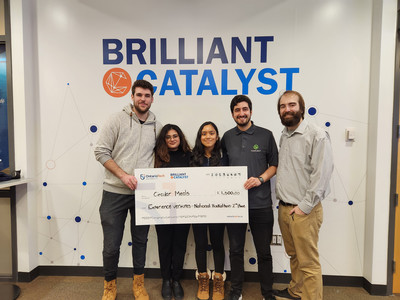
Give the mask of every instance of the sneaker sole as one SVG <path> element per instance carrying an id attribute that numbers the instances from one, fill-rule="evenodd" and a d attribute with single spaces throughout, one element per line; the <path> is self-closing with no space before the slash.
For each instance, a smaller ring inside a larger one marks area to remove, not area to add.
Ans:
<path id="1" fill-rule="evenodd" d="M 242 300 L 242 296 L 241 294 L 237 300 Z M 228 297 L 229 299 L 231 298 L 229 297 Z"/>

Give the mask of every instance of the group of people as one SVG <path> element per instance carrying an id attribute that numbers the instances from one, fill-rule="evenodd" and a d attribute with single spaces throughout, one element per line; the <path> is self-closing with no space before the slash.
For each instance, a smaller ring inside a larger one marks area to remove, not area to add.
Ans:
<path id="1" fill-rule="evenodd" d="M 135 191 L 137 183 L 133 170 L 140 168 L 227 166 L 247 166 L 248 178 L 243 184 L 248 191 L 249 224 L 257 255 L 258 271 L 262 297 L 266 300 L 273 300 L 277 296 L 284 299 L 322 300 L 322 276 L 317 244 L 320 227 L 322 223 L 322 209 L 321 202 L 329 192 L 329 182 L 333 167 L 331 146 L 328 133 L 304 119 L 305 105 L 302 95 L 295 91 L 287 91 L 279 98 L 277 108 L 282 123 L 285 127 L 282 133 L 279 152 L 271 131 L 255 125 L 252 120 L 252 101 L 245 95 L 238 95 L 233 98 L 230 105 L 231 114 L 237 125 L 220 138 L 217 126 L 211 121 L 203 123 L 198 130 L 194 147 L 191 149 L 182 131 L 177 125 L 169 124 L 162 127 L 150 109 L 153 100 L 154 88 L 147 80 L 136 80 L 132 87 L 132 104 L 125 106 L 123 111 L 112 116 L 104 126 L 95 149 L 96 158 L 105 168 L 105 176 L 100 214 L 104 237 L 103 250 L 104 290 L 102 300 L 115 299 L 117 294 L 116 282 L 120 248 L 128 209 L 131 217 L 132 254 L 133 258 L 133 293 L 136 300 L 148 300 L 149 296 L 144 286 L 144 271 L 149 225 L 135 225 Z M 248 223 L 229 223 L 225 224 L 193 224 L 198 286 L 197 299 L 202 300 L 210 299 L 210 278 L 213 283 L 211 299 L 216 300 L 225 300 L 224 282 L 227 277 L 224 270 L 225 252 L 223 241 L 226 226 L 229 240 L 230 282 L 231 282 L 227 300 L 242 300 L 242 287 L 244 279 L 244 249 Z M 161 295 L 163 299 L 184 299 L 184 292 L 180 282 L 182 273 L 190 224 L 156 225 L 162 282 Z M 279 201 L 278 219 L 286 252 L 290 256 L 291 282 L 285 290 L 273 290 L 272 256 L 270 247 L 273 231 L 274 217 L 272 207 L 270 179 L 276 174 L 276 196 Z M 207 265 L 208 232 L 214 257 L 214 272 L 210 272 Z"/>

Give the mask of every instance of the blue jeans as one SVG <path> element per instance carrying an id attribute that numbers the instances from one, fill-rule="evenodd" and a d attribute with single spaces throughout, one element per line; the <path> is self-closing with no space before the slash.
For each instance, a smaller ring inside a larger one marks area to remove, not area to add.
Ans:
<path id="1" fill-rule="evenodd" d="M 274 220 L 272 208 L 258 209 L 249 209 L 249 223 L 257 255 L 259 280 L 260 280 L 261 290 L 262 295 L 266 298 L 272 295 L 273 274 L 272 271 L 272 258 L 270 246 L 272 237 Z M 227 225 L 230 250 L 231 276 L 231 290 L 237 294 L 241 294 L 242 290 L 242 286 L 244 279 L 244 248 L 247 228 L 247 224 L 240 223 L 238 224 L 232 223 Z"/>
<path id="2" fill-rule="evenodd" d="M 130 212 L 131 219 L 130 226 L 132 241 L 132 253 L 134 269 L 134 274 L 140 275 L 144 273 L 144 269 L 146 256 L 147 240 L 149 225 L 135 226 L 135 196 L 133 195 L 116 194 L 111 192 L 103 191 L 103 196 L 101 205 L 99 210 L 103 232 L 103 269 L 106 282 L 117 278 L 117 274 L 121 242 L 123 237 L 124 227 L 128 211 Z"/>

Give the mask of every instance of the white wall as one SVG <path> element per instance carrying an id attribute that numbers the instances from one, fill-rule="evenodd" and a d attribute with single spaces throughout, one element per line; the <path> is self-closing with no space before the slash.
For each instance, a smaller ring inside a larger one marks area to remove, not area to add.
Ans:
<path id="1" fill-rule="evenodd" d="M 281 68 L 300 68 L 293 78 L 293 88 L 303 94 L 307 106 L 317 108 L 317 114 L 306 116 L 329 131 L 335 156 L 335 169 L 332 181 L 333 192 L 323 203 L 325 213 L 320 238 L 320 250 L 323 273 L 330 275 L 363 276 L 374 284 L 385 284 L 388 222 L 388 204 L 390 160 L 390 135 L 392 107 L 394 48 L 395 0 L 385 1 L 360 0 L 298 1 L 203 1 L 199 4 L 174 0 L 167 3 L 155 0 L 133 5 L 120 0 L 110 6 L 109 1 L 18 0 L 12 1 L 12 15 L 14 102 L 16 106 L 16 163 L 27 176 L 35 178 L 35 182 L 28 185 L 26 194 L 18 201 L 18 228 L 19 272 L 28 272 L 38 265 L 72 265 L 101 266 L 102 233 L 98 215 L 103 169 L 94 159 L 93 150 L 98 135 L 88 130 L 92 124 L 100 128 L 109 115 L 130 101 L 129 95 L 115 99 L 105 92 L 102 85 L 103 75 L 113 67 L 123 68 L 135 79 L 140 70 L 151 69 L 159 78 L 152 82 L 159 87 L 152 109 L 163 123 L 173 122 L 180 125 L 192 144 L 198 127 L 205 120 L 215 121 L 222 133 L 235 125 L 228 110 L 232 95 L 221 95 L 221 69 L 228 69 L 228 88 L 240 91 L 242 86 L 234 69 L 241 69 L 246 73 L 253 68 L 257 70 L 249 86 L 249 95 L 253 102 L 253 119 L 256 124 L 271 129 L 278 142 L 282 127 L 276 111 L 276 102 L 280 92 L 286 89 L 286 76 L 278 73 Z M 168 43 L 168 57 L 177 58 L 177 38 L 185 38 L 187 58 L 195 57 L 197 37 L 204 38 L 205 60 L 213 38 L 222 37 L 229 60 L 227 65 L 216 59 L 210 64 L 176 65 L 160 65 L 159 55 L 157 64 L 139 65 L 134 57 L 134 64 L 103 65 L 102 39 L 113 38 L 124 42 L 128 38 L 140 38 L 148 42 L 150 38 L 166 38 Z M 253 43 L 252 62 L 246 65 L 240 58 L 236 64 L 230 61 L 230 39 L 237 36 L 244 41 L 247 36 L 274 36 L 274 41 L 268 43 L 267 63 L 261 62 L 259 44 Z M 270 88 L 255 77 L 264 68 L 276 69 L 278 74 L 270 77 L 276 80 L 278 87 L 272 95 L 261 95 L 256 87 Z M 196 93 L 204 69 L 212 69 L 220 93 L 213 95 L 207 91 L 197 97 Z M 165 70 L 174 70 L 182 95 L 178 96 L 171 91 L 159 96 Z M 289 272 L 289 261 L 282 246 L 273 246 L 274 272 Z M 149 235 L 147 267 L 158 267 L 156 235 L 152 228 Z M 193 79 L 193 95 L 185 95 L 185 82 L 178 70 L 195 69 L 200 75 Z M 121 250 L 120 266 L 132 266 L 126 233 Z M 248 261 L 256 255 L 249 236 L 246 251 L 246 271 L 255 271 L 257 267 Z M 193 239 L 190 235 L 185 268 L 195 268 Z M 345 143 L 344 130 L 348 127 L 356 127 L 356 142 Z M 275 221 L 274 232 L 279 234 L 279 227 Z M 81 217 L 82 222 L 76 222 L 75 216 Z"/>
<path id="2" fill-rule="evenodd" d="M 32 73 L 35 64 L 33 46 L 36 42 L 34 36 L 33 31 L 35 27 L 33 21 L 32 10 L 28 1 L 24 3 L 18 0 L 16 1 L 10 1 L 10 13 L 12 33 L 12 37 L 11 41 L 12 47 L 13 96 L 14 114 L 15 154 L 15 166 L 17 170 L 22 170 L 22 176 L 29 178 L 36 178 L 37 174 L 37 169 L 38 151 L 40 147 L 40 143 L 38 138 L 40 127 L 36 124 L 41 120 L 37 110 L 38 99 L 35 77 Z M 38 266 L 37 247 L 37 215 L 36 217 L 37 204 L 36 181 L 26 185 L 22 185 L 17 188 L 17 236 L 18 258 L 18 272 L 28 272 Z"/>
<path id="3" fill-rule="evenodd" d="M 395 35 L 397 8 L 396 1 L 374 1 L 374 8 L 372 32 L 372 45 L 370 90 L 368 158 L 367 186 L 366 233 L 365 247 L 364 276 L 369 282 L 377 284 L 387 284 L 387 265 L 388 225 L 390 190 L 391 154 L 391 141 L 393 106 L 394 68 L 395 46 Z M 381 145 L 388 145 L 387 148 Z"/>

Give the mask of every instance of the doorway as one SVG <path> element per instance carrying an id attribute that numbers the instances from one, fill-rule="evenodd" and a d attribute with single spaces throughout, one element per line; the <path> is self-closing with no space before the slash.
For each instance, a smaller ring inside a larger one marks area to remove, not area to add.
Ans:
<path id="1" fill-rule="evenodd" d="M 394 142 L 393 153 L 397 153 L 397 159 L 394 158 L 396 166 L 394 166 L 396 170 L 396 192 L 393 203 L 392 209 L 394 212 L 394 234 L 393 257 L 392 267 L 387 269 L 393 270 L 392 285 L 392 293 L 396 294 L 400 294 L 400 209 L 398 196 L 400 193 L 400 126 L 400 104 L 399 106 L 400 98 L 400 20 L 399 22 L 400 14 L 400 0 L 398 0 L 397 15 L 396 49 L 395 70 L 394 99 L 394 116 L 393 121 L 397 130 L 394 130 L 398 142 Z"/>

